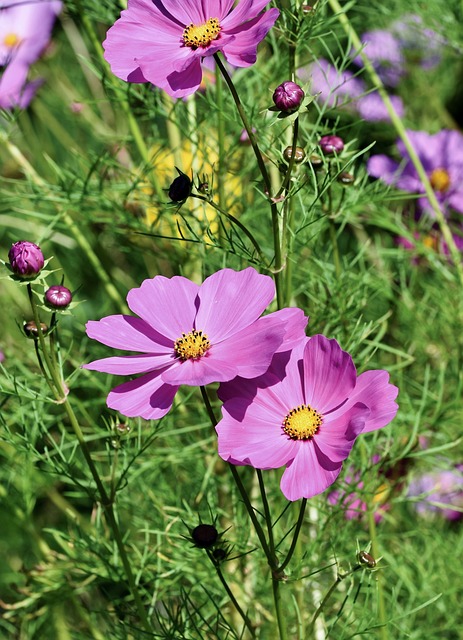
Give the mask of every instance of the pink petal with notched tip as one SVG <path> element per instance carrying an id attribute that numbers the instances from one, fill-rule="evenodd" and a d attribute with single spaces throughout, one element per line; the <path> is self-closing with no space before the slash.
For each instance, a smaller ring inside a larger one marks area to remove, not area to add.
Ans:
<path id="1" fill-rule="evenodd" d="M 247 327 L 259 317 L 272 300 L 275 294 L 275 288 L 273 280 L 268 276 L 260 274 L 250 266 L 242 271 L 234 271 L 230 269 L 223 269 L 208 277 L 201 286 L 199 293 L 200 304 L 196 318 L 195 329 L 206 331 L 212 344 L 220 342 Z"/>
<path id="2" fill-rule="evenodd" d="M 281 480 L 280 487 L 283 493 L 288 500 L 293 501 L 303 498 L 310 498 L 322 492 L 332 484 L 338 476 L 342 467 L 342 463 L 338 463 L 332 462 L 324 456 L 321 452 L 316 450 L 311 441 L 299 442 L 297 454 L 293 460 L 288 466 L 284 472 Z"/>
<path id="3" fill-rule="evenodd" d="M 317 411 L 323 414 L 335 408 L 345 401 L 354 388 L 356 379 L 356 371 L 351 356 L 342 350 L 336 340 L 327 338 L 321 335 L 316 335 L 308 340 L 305 348 L 303 365 L 304 371 L 305 402 Z"/>
<path id="4" fill-rule="evenodd" d="M 181 337 L 182 332 L 188 333 L 193 330 L 196 311 L 195 302 L 199 286 L 184 277 L 176 276 L 169 278 L 160 276 L 145 280 L 139 288 L 131 289 L 128 294 L 127 301 L 130 309 L 144 320 L 157 331 L 174 341 Z"/>
<path id="5" fill-rule="evenodd" d="M 109 394 L 107 400 L 108 407 L 118 411 L 122 414 L 129 417 L 141 417 L 148 420 L 161 418 L 168 413 L 172 405 L 175 394 L 178 390 L 178 386 L 172 386 L 164 383 L 158 370 L 144 375 L 136 379 L 122 384 L 113 389 Z"/>

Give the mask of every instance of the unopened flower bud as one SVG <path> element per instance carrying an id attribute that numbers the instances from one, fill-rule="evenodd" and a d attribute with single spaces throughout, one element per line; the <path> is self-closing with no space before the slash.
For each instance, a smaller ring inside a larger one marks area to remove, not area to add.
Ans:
<path id="1" fill-rule="evenodd" d="M 319 145 L 322 151 L 326 155 L 332 155 L 341 153 L 344 148 L 344 144 L 343 140 L 339 136 L 333 135 L 328 135 L 322 137 L 319 142 Z"/>
<path id="2" fill-rule="evenodd" d="M 322 169 L 324 164 L 323 159 L 320 155 L 316 154 L 311 154 L 309 157 L 309 162 L 315 171 Z"/>
<path id="3" fill-rule="evenodd" d="M 198 191 L 203 194 L 208 194 L 210 189 L 209 188 L 209 184 L 206 180 L 205 182 L 201 182 L 198 187 Z"/>
<path id="4" fill-rule="evenodd" d="M 18 241 L 12 245 L 8 254 L 10 265 L 13 272 L 18 276 L 24 278 L 32 278 L 40 272 L 44 265 L 44 257 L 40 248 L 34 243 L 26 241 Z"/>
<path id="5" fill-rule="evenodd" d="M 295 163 L 301 163 L 304 159 L 306 155 L 305 150 L 301 147 L 296 147 L 295 149 L 294 160 Z M 286 161 L 288 162 L 291 160 L 292 156 L 292 147 L 288 145 L 283 152 L 283 156 Z"/>
<path id="6" fill-rule="evenodd" d="M 369 568 L 373 569 L 376 565 L 376 560 L 370 554 L 363 550 L 358 553 L 358 557 L 359 563 L 365 565 Z"/>
<path id="7" fill-rule="evenodd" d="M 299 109 L 305 95 L 301 87 L 297 84 L 291 81 L 286 81 L 279 85 L 275 90 L 273 94 L 273 100 L 275 105 L 280 111 L 290 113 Z"/>
<path id="8" fill-rule="evenodd" d="M 201 524 L 192 529 L 191 535 L 196 546 L 200 548 L 209 548 L 213 546 L 217 541 L 219 536 L 217 529 L 213 525 L 205 524 Z"/>
<path id="9" fill-rule="evenodd" d="M 314 11 L 314 6 L 310 5 L 303 5 L 302 8 L 302 12 L 305 14 L 312 14 Z"/>
<path id="10" fill-rule="evenodd" d="M 171 184 L 169 188 L 168 194 L 170 199 L 174 202 L 182 202 L 188 198 L 191 194 L 192 188 L 192 180 L 185 174 L 177 169 L 179 171 L 179 175 Z"/>
<path id="11" fill-rule="evenodd" d="M 338 182 L 344 185 L 349 186 L 354 183 L 355 179 L 354 175 L 348 172 L 342 172 L 338 175 L 337 180 Z"/>
<path id="12" fill-rule="evenodd" d="M 24 332 L 27 337 L 33 339 L 37 339 L 39 334 L 37 324 L 32 320 L 25 323 L 23 327 Z M 40 323 L 41 332 L 45 335 L 48 331 L 48 326 L 44 323 Z"/>
<path id="13" fill-rule="evenodd" d="M 68 307 L 72 300 L 72 295 L 71 291 L 67 288 L 61 285 L 53 285 L 45 292 L 44 299 L 44 303 L 50 308 L 58 310 L 62 310 Z"/>

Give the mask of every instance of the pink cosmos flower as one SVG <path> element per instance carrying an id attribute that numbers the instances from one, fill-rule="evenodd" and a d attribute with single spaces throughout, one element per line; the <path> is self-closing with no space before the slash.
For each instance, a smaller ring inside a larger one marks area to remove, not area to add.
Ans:
<path id="1" fill-rule="evenodd" d="M 179 98 L 192 94 L 200 87 L 202 76 L 201 62 L 205 58 L 221 51 L 229 63 L 237 67 L 248 67 L 256 62 L 257 46 L 274 24 L 279 14 L 277 9 L 263 10 L 270 0 L 241 0 L 234 6 L 234 0 L 191 0 L 187 3 L 176 0 L 128 0 L 128 8 L 122 12 L 121 16 L 109 30 L 103 44 L 106 59 L 115 75 L 124 80 L 137 83 L 150 82 L 166 91 L 172 97 Z"/>
<path id="2" fill-rule="evenodd" d="M 399 390 L 388 382 L 389 374 L 383 370 L 368 371 L 357 377 L 356 370 L 350 355 L 342 350 L 336 341 L 318 334 L 296 345 L 290 353 L 280 353 L 276 355 L 268 372 L 256 381 L 251 382 L 238 379 L 220 386 L 219 397 L 223 400 L 222 419 L 217 426 L 219 456 L 234 464 L 250 465 L 260 469 L 286 467 L 281 480 L 281 489 L 286 498 L 292 501 L 313 496 L 322 492 L 336 480 L 358 434 L 382 428 L 393 419 L 398 407 L 394 401 Z"/>
<path id="3" fill-rule="evenodd" d="M 282 346 L 286 350 L 305 338 L 304 328 L 308 320 L 300 309 L 286 309 L 258 318 L 274 297 L 275 291 L 273 280 L 251 268 L 238 272 L 228 269 L 221 270 L 210 276 L 199 286 L 181 275 L 170 278 L 159 276 L 144 281 L 140 287 L 130 290 L 126 299 L 131 310 L 139 316 L 115 315 L 87 323 L 87 336 L 111 347 L 140 353 L 136 355 L 110 357 L 87 364 L 83 368 L 119 375 L 144 374 L 111 390 L 107 400 L 108 406 L 127 416 L 138 416 L 148 419 L 162 418 L 170 409 L 175 395 L 180 385 L 196 386 L 230 380 L 238 376 L 253 378 L 261 375 L 267 370 L 276 351 Z"/>
<path id="4" fill-rule="evenodd" d="M 9 109 L 16 107 L 26 108 L 32 99 L 38 87 L 42 84 L 42 80 L 38 79 L 28 83 L 27 78 L 30 66 L 39 58 L 49 41 L 54 22 L 62 7 L 62 2 L 57 0 L 0 0 L 0 66 L 5 68 L 0 80 L 0 108 Z"/>

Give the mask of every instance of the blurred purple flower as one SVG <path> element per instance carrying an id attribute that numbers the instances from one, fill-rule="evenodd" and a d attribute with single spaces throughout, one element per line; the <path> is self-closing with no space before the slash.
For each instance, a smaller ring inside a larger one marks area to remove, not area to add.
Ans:
<path id="1" fill-rule="evenodd" d="M 375 30 L 364 33 L 361 39 L 364 46 L 362 52 L 368 57 L 381 80 L 387 86 L 392 87 L 396 87 L 405 74 L 405 59 L 402 53 L 399 40 L 389 31 L 385 30 Z M 362 68 L 364 65 L 359 53 L 353 58 L 353 62 Z"/>
<path id="2" fill-rule="evenodd" d="M 4 361 L 5 357 L 3 352 L 0 349 L 0 363 Z"/>
<path id="3" fill-rule="evenodd" d="M 298 70 L 299 77 L 304 81 L 311 81 L 311 94 L 319 94 L 318 99 L 331 108 L 342 108 L 358 113 L 365 121 L 389 121 L 390 117 L 378 92 L 367 93 L 368 89 L 363 81 L 348 70 L 339 71 L 325 59 L 320 59 L 314 63 Z M 397 96 L 391 96 L 392 103 L 398 115 L 403 116 L 404 108 L 401 98 Z"/>
<path id="4" fill-rule="evenodd" d="M 408 130 L 407 134 L 424 168 L 444 212 L 448 214 L 451 208 L 463 214 L 463 135 L 457 131 L 451 130 L 443 130 L 433 135 L 426 132 Z M 370 158 L 367 164 L 367 170 L 370 175 L 409 193 L 424 194 L 424 188 L 404 146 L 403 142 L 399 139 L 397 146 L 399 153 L 404 160 L 400 163 L 384 155 L 375 155 Z M 416 202 L 419 210 L 427 213 L 434 217 L 433 211 L 427 197 L 421 195 Z"/>
<path id="5" fill-rule="evenodd" d="M 320 100 L 330 108 L 340 108 L 354 105 L 356 99 L 362 95 L 365 90 L 364 82 L 348 70 L 339 71 L 325 59 L 322 58 L 309 65 L 298 70 L 298 76 L 305 82 L 311 81 L 311 94 L 320 94 Z"/>
<path id="6" fill-rule="evenodd" d="M 128 82 L 150 82 L 164 90 L 173 97 L 180 98 L 192 94 L 200 87 L 202 76 L 202 59 L 221 51 L 228 62 L 237 67 L 246 67 L 255 63 L 258 45 L 272 27 L 279 15 L 278 9 L 274 8 L 264 11 L 265 6 L 269 4 L 269 0 L 240 0 L 235 7 L 233 0 L 191 0 L 182 4 L 176 0 L 129 0 L 127 9 L 121 12 L 121 16 L 109 30 L 104 44 L 105 56 L 114 74 Z"/>
<path id="7" fill-rule="evenodd" d="M 434 30 L 424 27 L 423 22 L 421 17 L 415 14 L 408 14 L 400 20 L 394 22 L 391 27 L 392 32 L 398 41 L 401 49 L 408 62 L 418 64 L 425 69 L 431 69 L 438 65 L 442 56 L 442 49 L 447 41 Z"/>
<path id="8" fill-rule="evenodd" d="M 381 97 L 377 91 L 374 91 L 359 98 L 356 104 L 359 115 L 365 120 L 370 122 L 383 121 L 391 120 L 389 114 Z M 402 100 L 399 96 L 392 95 L 389 96 L 395 111 L 400 118 L 404 115 L 404 108 Z"/>
<path id="9" fill-rule="evenodd" d="M 408 492 L 408 497 L 421 498 L 414 503 L 419 514 L 425 516 L 429 516 L 436 514 L 440 515 L 449 520 L 458 520 L 463 518 L 463 464 L 459 464 L 452 469 L 427 473 L 417 477 L 411 483 Z"/>
<path id="10" fill-rule="evenodd" d="M 39 79 L 27 83 L 27 78 L 30 66 L 38 59 L 49 42 L 54 22 L 62 7 L 62 2 L 57 0 L 37 0 L 33 2 L 26 0 L 0 0 L 0 67 L 5 67 L 0 80 L 0 108 L 11 109 L 15 107 L 26 108 L 34 96 L 37 89 L 43 81 Z"/>

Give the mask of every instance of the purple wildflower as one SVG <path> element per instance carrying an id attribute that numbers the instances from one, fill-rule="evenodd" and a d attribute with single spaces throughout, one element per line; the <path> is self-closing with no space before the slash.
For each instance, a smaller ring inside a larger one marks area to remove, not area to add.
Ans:
<path id="1" fill-rule="evenodd" d="M 408 492 L 408 497 L 420 498 L 415 504 L 417 512 L 421 515 L 425 516 L 440 515 L 449 520 L 458 520 L 463 518 L 463 463 L 449 470 L 426 473 L 415 478 L 411 483 Z"/>
<path id="2" fill-rule="evenodd" d="M 210 276 L 200 286 L 181 276 L 169 278 L 158 276 L 144 281 L 141 286 L 130 291 L 126 299 L 130 309 L 139 316 L 115 315 L 96 321 L 89 321 L 86 327 L 88 336 L 108 346 L 128 351 L 137 351 L 138 355 L 110 357 L 87 364 L 83 368 L 119 375 L 144 374 L 137 378 L 122 384 L 111 391 L 107 400 L 108 406 L 127 416 L 138 416 L 148 419 L 162 418 L 170 409 L 175 395 L 180 385 L 196 386 L 231 380 L 239 375 L 245 378 L 253 378 L 267 371 L 273 356 L 280 347 L 291 348 L 292 342 L 303 339 L 307 319 L 300 309 L 284 309 L 259 318 L 274 296 L 275 288 L 271 278 L 260 274 L 251 267 L 238 272 L 225 268 Z"/>
<path id="3" fill-rule="evenodd" d="M 398 41 L 401 49 L 407 60 L 412 63 L 417 63 L 424 69 L 428 70 L 433 68 L 439 64 L 442 56 L 442 48 L 446 44 L 446 40 L 433 30 L 425 27 L 421 17 L 415 14 L 409 14 L 398 20 L 391 25 L 391 30 Z"/>
<path id="4" fill-rule="evenodd" d="M 255 381 L 248 381 L 238 378 L 219 387 L 219 396 L 223 402 L 222 419 L 217 426 L 219 456 L 233 464 L 250 465 L 259 469 L 286 468 L 281 479 L 281 489 L 286 498 L 293 501 L 303 497 L 309 498 L 322 492 L 335 481 L 359 434 L 379 429 L 389 423 L 397 412 L 396 396 L 399 390 L 388 382 L 389 376 L 386 371 L 368 371 L 357 377 L 356 370 L 350 355 L 342 350 L 336 341 L 318 334 L 295 345 L 291 352 L 277 353 L 268 372 Z"/>
<path id="5" fill-rule="evenodd" d="M 408 136 L 424 168 L 444 213 L 448 213 L 451 208 L 463 214 L 463 135 L 457 131 L 449 130 L 443 130 L 433 135 L 420 131 L 407 131 Z M 397 162 L 385 155 L 375 155 L 370 158 L 367 165 L 367 170 L 370 175 L 380 179 L 385 183 L 411 193 L 421 194 L 417 202 L 419 210 L 429 213 L 434 218 L 434 213 L 428 200 L 424 195 L 424 188 L 404 146 L 403 142 L 399 140 L 397 146 L 399 153 L 403 159 L 402 163 Z"/>
<path id="6" fill-rule="evenodd" d="M 369 32 L 364 33 L 361 40 L 365 46 L 362 51 L 369 59 L 384 84 L 390 87 L 396 87 L 405 74 L 405 59 L 402 53 L 399 40 L 389 31 L 385 30 L 374 30 Z M 359 53 L 353 58 L 353 62 L 362 68 L 363 62 Z"/>
<path id="7" fill-rule="evenodd" d="M 380 95 L 376 90 L 363 96 L 357 100 L 356 105 L 359 114 L 364 120 L 372 122 L 391 120 L 389 114 Z M 402 100 L 399 96 L 391 95 L 390 98 L 393 107 L 397 115 L 401 118 L 404 114 L 404 108 Z"/>
<path id="8" fill-rule="evenodd" d="M 0 108 L 9 109 L 16 107 L 26 108 L 32 99 L 38 87 L 42 84 L 42 79 L 26 82 L 30 66 L 39 58 L 49 41 L 54 22 L 62 7 L 62 2 L 57 0 L 30 1 L 24 0 L 0 0 L 0 66 L 4 68 L 3 74 L 0 80 Z"/>
<path id="9" fill-rule="evenodd" d="M 150 82 L 166 91 L 171 96 L 177 98 L 192 94 L 200 87 L 202 76 L 201 60 L 221 51 L 229 63 L 237 67 L 246 67 L 255 63 L 257 55 L 257 46 L 274 24 L 279 14 L 277 9 L 263 10 L 270 0 L 240 0 L 235 7 L 233 0 L 192 0 L 187 3 L 181 3 L 176 0 L 129 0 L 127 9 L 121 12 L 121 16 L 109 30 L 104 44 L 105 56 L 115 75 L 129 82 Z"/>

